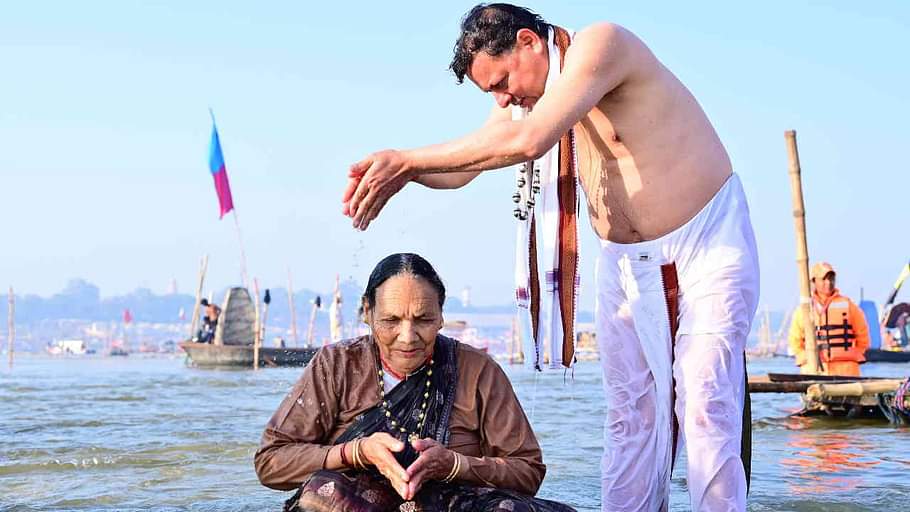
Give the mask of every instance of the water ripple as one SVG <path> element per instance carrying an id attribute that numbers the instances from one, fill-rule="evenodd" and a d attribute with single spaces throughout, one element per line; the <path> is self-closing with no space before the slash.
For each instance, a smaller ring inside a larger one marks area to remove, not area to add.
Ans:
<path id="1" fill-rule="evenodd" d="M 63 360 L 25 359 L 3 377 L 0 397 L 0 511 L 65 510 L 105 510 L 220 511 L 278 509 L 286 494 L 261 487 L 252 469 L 252 457 L 266 422 L 300 374 L 301 369 L 273 369 L 262 371 L 208 371 L 185 367 L 180 360 L 143 359 L 134 361 L 105 359 Z M 910 510 L 907 476 L 910 466 L 910 431 L 876 423 L 788 417 L 801 406 L 794 395 L 755 395 L 753 403 L 753 475 L 750 511 L 823 511 Z M 540 440 L 548 470 L 540 495 L 570 503 L 582 511 L 599 511 L 599 476 L 604 410 L 598 365 L 581 363 L 572 375 L 561 372 L 536 373 L 524 368 L 506 368 Z M 684 452 L 671 482 L 672 511 L 688 510 Z M 866 365 L 865 370 L 895 373 L 895 368 Z M 762 371 L 761 363 L 751 362 L 752 372 Z"/>

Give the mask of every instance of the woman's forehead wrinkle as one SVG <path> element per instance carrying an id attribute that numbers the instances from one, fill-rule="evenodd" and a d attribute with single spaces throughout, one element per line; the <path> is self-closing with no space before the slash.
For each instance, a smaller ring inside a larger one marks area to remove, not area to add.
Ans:
<path id="1" fill-rule="evenodd" d="M 415 280 L 411 282 L 396 281 L 388 283 L 392 286 L 382 286 L 378 291 L 376 309 L 382 314 L 400 316 L 407 314 L 418 315 L 432 311 L 438 302 L 438 298 L 435 291 L 427 284 Z"/>

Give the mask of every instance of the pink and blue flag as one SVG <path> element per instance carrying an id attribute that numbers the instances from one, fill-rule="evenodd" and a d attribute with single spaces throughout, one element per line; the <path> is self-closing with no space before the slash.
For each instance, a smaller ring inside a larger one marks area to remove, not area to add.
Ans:
<path id="1" fill-rule="evenodd" d="M 220 218 L 233 209 L 233 205 L 231 192 L 219 138 L 216 125 L 213 117 L 213 128 L 210 146 L 209 157 L 209 162 L 210 170 L 214 179 L 215 186 L 220 208 Z"/>

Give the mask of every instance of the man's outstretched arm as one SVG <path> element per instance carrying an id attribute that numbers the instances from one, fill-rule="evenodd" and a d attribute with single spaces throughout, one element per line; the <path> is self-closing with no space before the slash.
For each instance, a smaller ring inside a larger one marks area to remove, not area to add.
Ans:
<path id="1" fill-rule="evenodd" d="M 344 194 L 344 213 L 353 217 L 355 228 L 366 229 L 388 200 L 408 182 L 420 176 L 438 173 L 475 173 L 505 167 L 537 158 L 558 142 L 559 138 L 590 111 L 604 95 L 622 83 L 631 71 L 634 52 L 626 41 L 637 41 L 630 33 L 615 25 L 599 24 L 580 32 L 567 53 L 565 66 L 560 76 L 539 100 L 528 117 L 519 121 L 509 119 L 487 124 L 474 132 L 451 142 L 405 151 L 388 150 L 372 154 L 350 167 L 351 180 Z"/>
<path id="2" fill-rule="evenodd" d="M 427 173 L 414 176 L 412 180 L 429 188 L 438 189 L 455 189 L 460 188 L 466 185 L 479 175 L 481 171 L 467 171 L 463 172 L 445 172 Z M 504 108 L 494 105 L 484 126 L 503 121 L 509 121 L 512 117 L 512 110 L 510 105 Z"/>

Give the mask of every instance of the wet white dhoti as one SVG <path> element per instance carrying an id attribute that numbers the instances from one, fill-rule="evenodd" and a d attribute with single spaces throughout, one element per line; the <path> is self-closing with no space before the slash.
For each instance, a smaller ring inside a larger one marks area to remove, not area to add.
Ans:
<path id="1" fill-rule="evenodd" d="M 692 511 L 745 510 L 746 480 L 741 454 L 744 394 L 744 347 L 756 306 L 759 290 L 759 268 L 753 231 L 741 183 L 735 173 L 696 216 L 673 232 L 656 240 L 631 244 L 603 242 L 597 266 L 597 334 L 606 395 L 605 452 L 602 461 L 603 511 L 656 511 L 668 508 L 670 473 L 676 449 L 687 449 L 689 489 Z M 666 289 L 678 277 L 678 315 L 673 319 Z M 678 420 L 679 434 L 674 446 L 674 410 Z M 678 320 L 675 347 L 670 335 Z"/>

